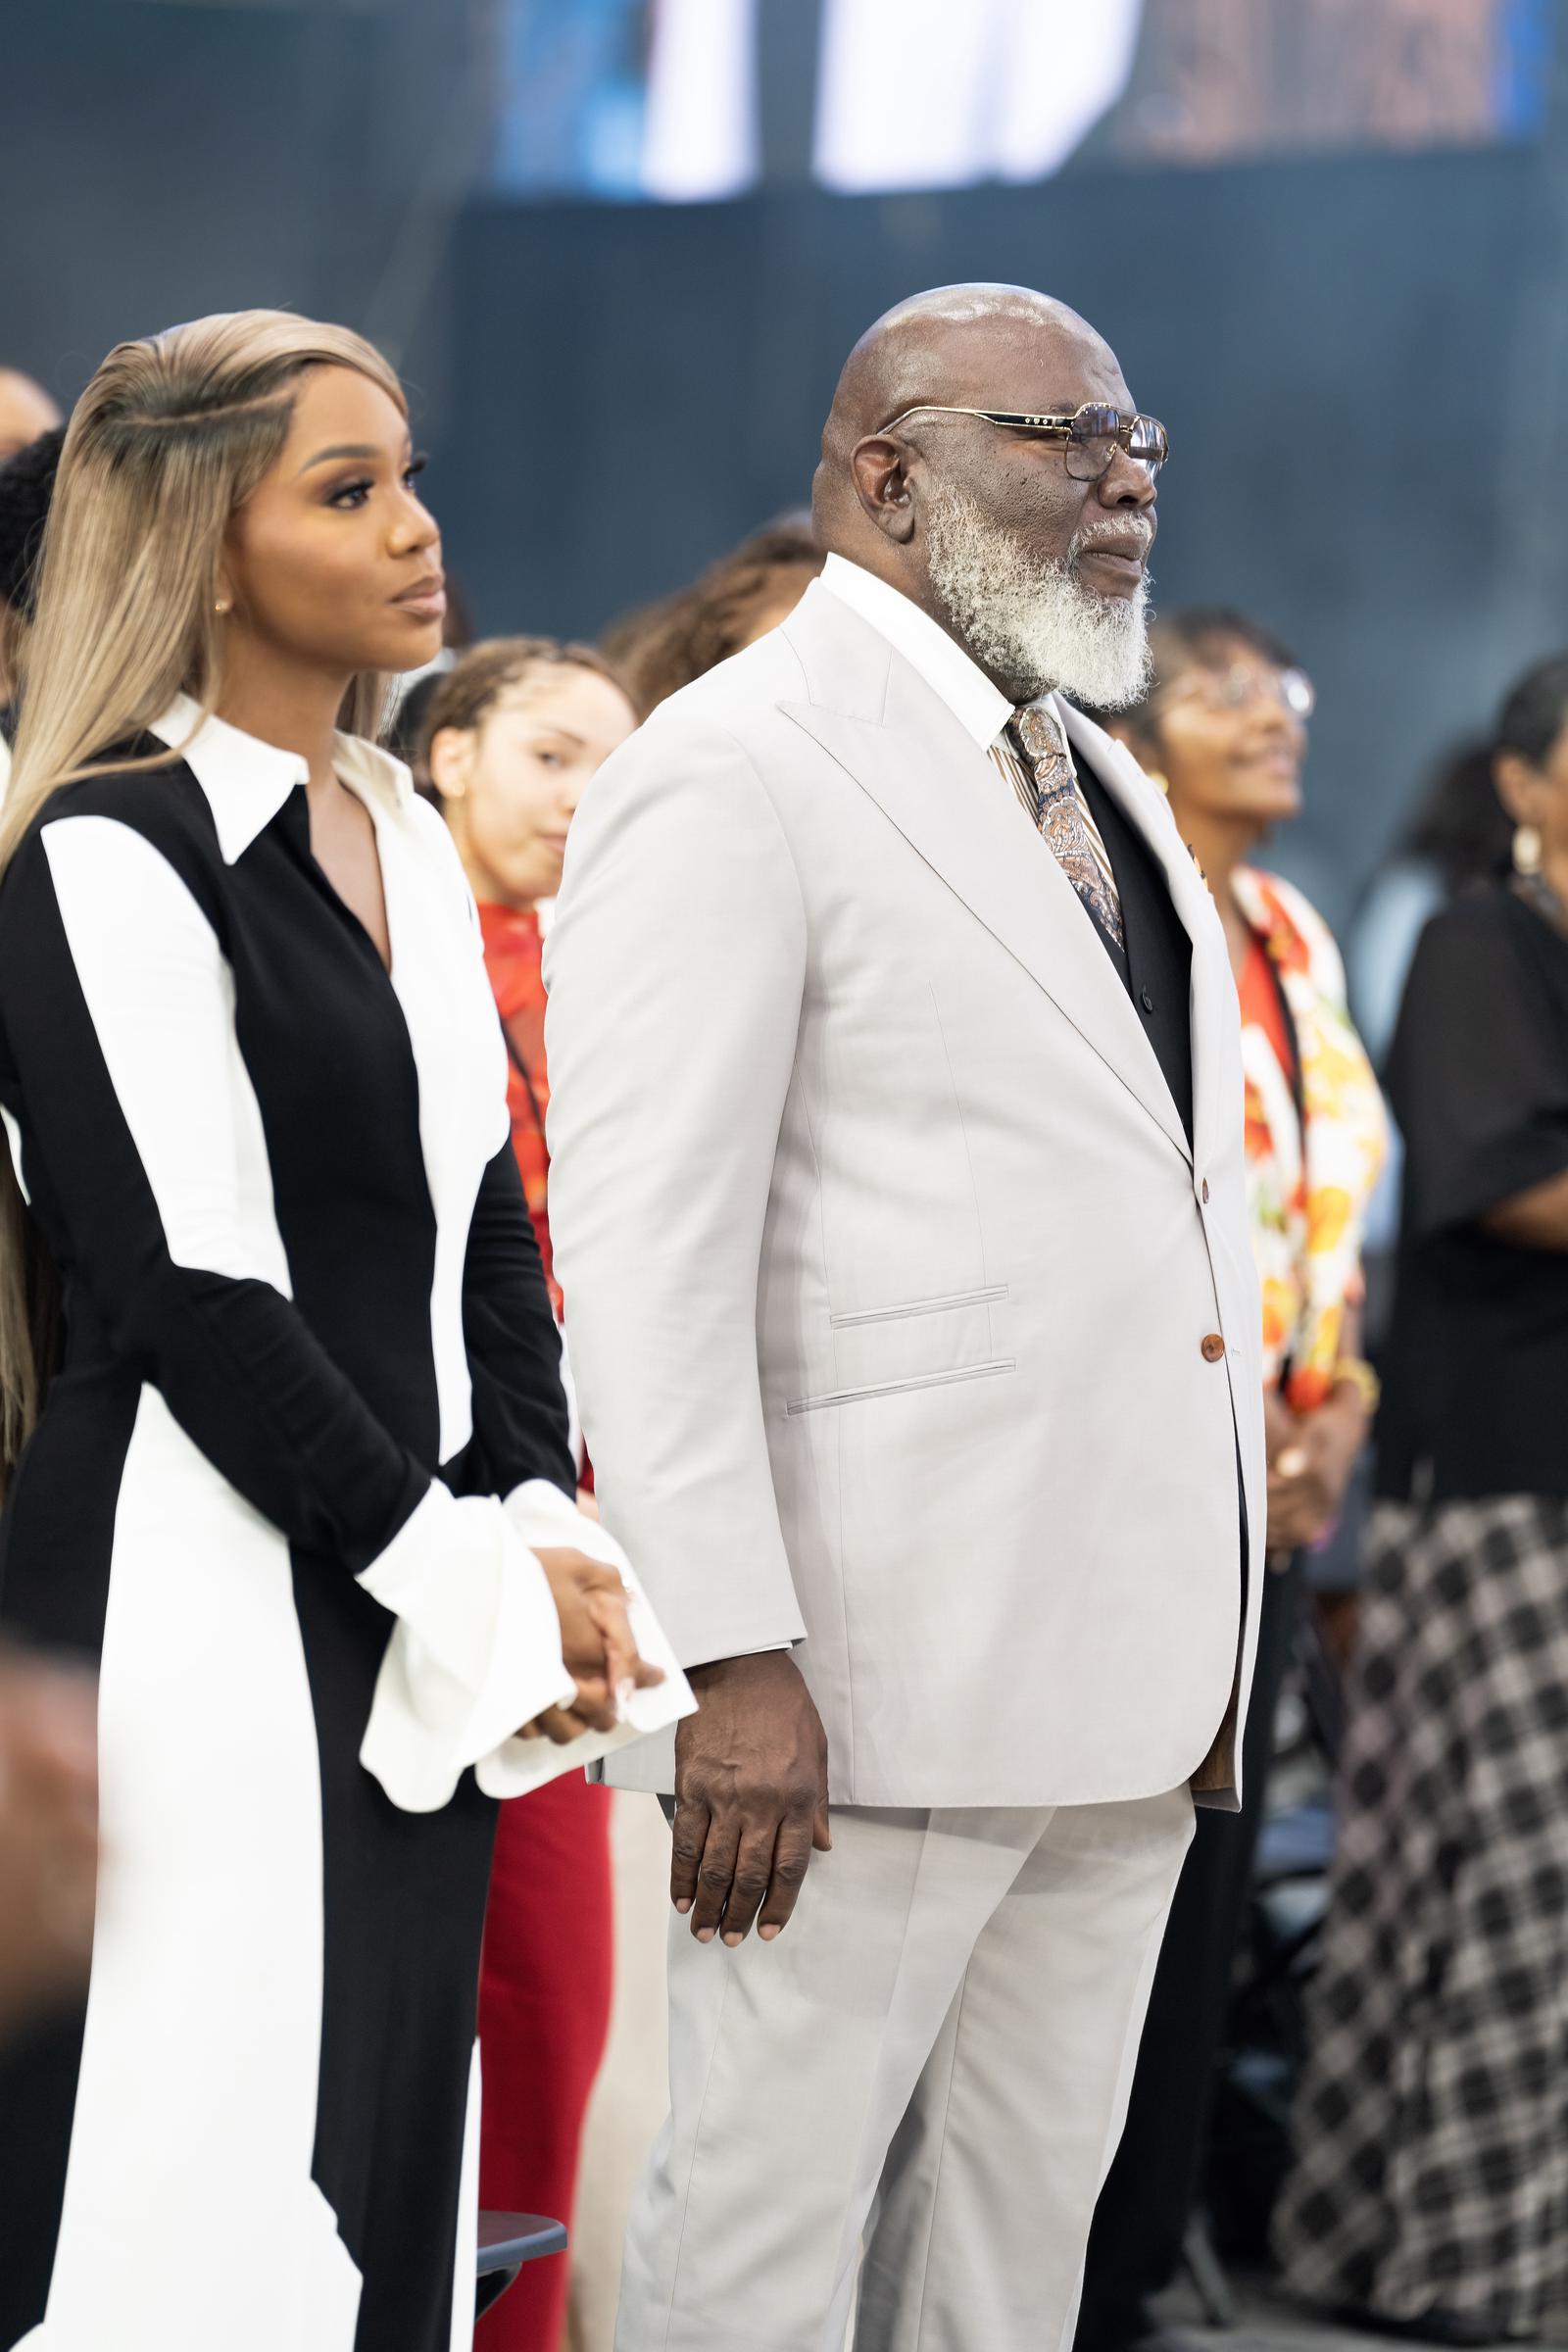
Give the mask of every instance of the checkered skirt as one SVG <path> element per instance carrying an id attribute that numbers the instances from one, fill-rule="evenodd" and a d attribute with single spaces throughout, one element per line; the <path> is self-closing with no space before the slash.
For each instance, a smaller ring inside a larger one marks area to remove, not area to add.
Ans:
<path id="1" fill-rule="evenodd" d="M 1432 2311 L 1494 2317 L 1503 2332 L 1561 2336 L 1568 2320 L 1568 1500 L 1517 1495 L 1426 1507 L 1381 1504 L 1375 1516 L 1339 1796 L 1340 1828 L 1322 1960 L 1307 2002 L 1307 2059 L 1295 2113 L 1296 2160 L 1276 2216 L 1275 2243 L 1288 2287 L 1317 2303 L 1356 2305 L 1400 2320 Z"/>

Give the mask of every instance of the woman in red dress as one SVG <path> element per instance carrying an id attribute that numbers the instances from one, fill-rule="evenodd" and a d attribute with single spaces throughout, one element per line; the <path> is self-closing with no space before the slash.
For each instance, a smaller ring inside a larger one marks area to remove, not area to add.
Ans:
<path id="1" fill-rule="evenodd" d="M 558 1317 L 561 1311 L 549 1235 L 541 907 L 557 892 L 567 827 L 587 779 L 636 723 L 631 704 L 613 674 L 591 649 L 540 637 L 486 642 L 465 655 L 434 691 L 425 721 L 426 765 L 477 902 L 488 970 L 511 1058 L 510 1105 L 514 1146 Z M 612 1993 L 612 1899 L 608 1791 L 573 1772 L 501 1810 L 485 1933 L 478 2020 L 485 2085 L 479 2201 L 488 2209 L 534 2212 L 570 2222 L 583 2119 L 607 2036 Z M 476 2329 L 476 2352 L 559 2352 L 566 2308 L 568 2266 L 559 2260 L 529 2267 Z"/>

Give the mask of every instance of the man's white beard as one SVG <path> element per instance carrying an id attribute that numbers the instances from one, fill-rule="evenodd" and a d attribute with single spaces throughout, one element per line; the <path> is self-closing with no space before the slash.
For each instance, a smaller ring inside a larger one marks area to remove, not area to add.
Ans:
<path id="1" fill-rule="evenodd" d="M 1081 585 L 1075 560 L 1097 537 L 1127 536 L 1129 522 L 1090 526 L 1075 537 L 1065 562 L 1043 568 L 1010 532 L 995 523 L 969 494 L 948 483 L 929 491 L 925 521 L 930 580 L 962 645 L 978 662 L 1033 699 L 1053 688 L 1098 710 L 1121 709 L 1142 700 L 1150 680 L 1147 573 L 1130 599 L 1100 595 Z"/>

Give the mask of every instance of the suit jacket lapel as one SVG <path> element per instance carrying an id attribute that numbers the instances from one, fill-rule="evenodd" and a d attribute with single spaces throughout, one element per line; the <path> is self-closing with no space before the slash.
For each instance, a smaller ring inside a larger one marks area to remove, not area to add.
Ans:
<path id="1" fill-rule="evenodd" d="M 977 747 L 941 699 L 868 623 L 824 594 L 809 597 L 786 627 L 815 691 L 810 702 L 783 703 L 780 710 L 813 738 L 877 804 L 913 849 L 1044 990 L 1147 1109 L 1185 1158 L 1189 1152 L 1182 1121 L 1126 990 L 1050 848 L 1031 831 L 984 750 Z"/>
<path id="2" fill-rule="evenodd" d="M 1239 1017 L 1234 977 L 1223 929 L 1208 887 L 1178 832 L 1168 805 L 1125 746 L 1064 702 L 1061 707 L 1070 741 L 1141 832 L 1163 867 L 1173 903 L 1193 944 L 1191 1023 L 1193 1047 L 1195 1152 L 1200 1167 L 1211 1159 L 1217 1121 L 1225 1111 L 1223 1092 L 1232 1058 L 1218 1050 L 1219 1038 L 1238 1031 Z"/>

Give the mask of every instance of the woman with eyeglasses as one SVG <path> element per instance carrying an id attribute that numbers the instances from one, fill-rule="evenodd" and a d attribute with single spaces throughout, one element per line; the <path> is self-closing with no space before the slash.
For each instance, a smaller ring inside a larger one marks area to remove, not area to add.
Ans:
<path id="1" fill-rule="evenodd" d="M 1321 2304 L 1353 2307 L 1384 2328 L 1461 2345 L 1519 2337 L 1568 2341 L 1568 654 L 1528 671 L 1505 701 L 1494 742 L 1493 781 L 1514 825 L 1511 869 L 1457 896 L 1427 924 L 1412 965 L 1389 1060 L 1388 1089 L 1405 1143 L 1402 1226 L 1374 1513 L 1339 1792 L 1340 1828 L 1324 1948 L 1308 2006 L 1308 2061 L 1296 2105 L 1297 2161 L 1275 2228 L 1290 2285 Z"/>
<path id="2" fill-rule="evenodd" d="M 1199 2180 L 1204 2131 L 1270 1760 L 1273 1719 L 1295 1629 L 1304 1552 L 1332 1532 L 1367 1436 L 1377 1384 L 1358 1354 L 1361 1229 L 1387 1145 L 1379 1087 L 1348 1014 L 1343 965 L 1327 927 L 1296 888 L 1250 861 L 1261 842 L 1298 813 L 1313 689 L 1278 638 L 1227 609 L 1194 609 L 1155 620 L 1150 634 L 1153 681 L 1142 706 L 1110 719 L 1167 795 L 1180 831 L 1208 882 L 1227 936 L 1241 1004 L 1250 1229 L 1262 1291 L 1269 1471 L 1267 1530 L 1251 1530 L 1252 1570 L 1265 1576 L 1257 1664 L 1246 1740 L 1244 1811 L 1239 1822 L 1202 1813 L 1173 1907 L 1144 2037 L 1126 2132 L 1096 2213 L 1078 2338 L 1079 2352 L 1119 2352 L 1154 2330 L 1148 2300 L 1174 2277 Z"/>

